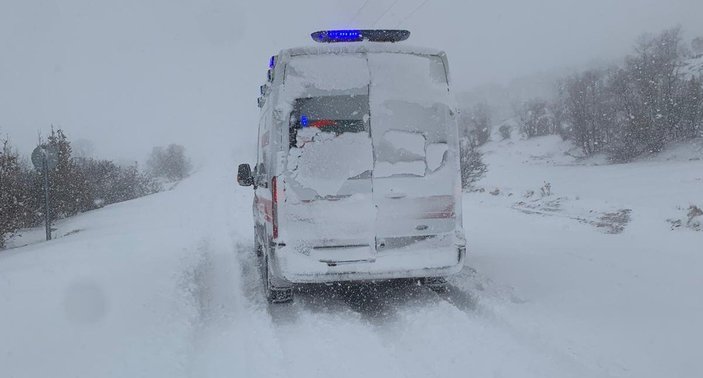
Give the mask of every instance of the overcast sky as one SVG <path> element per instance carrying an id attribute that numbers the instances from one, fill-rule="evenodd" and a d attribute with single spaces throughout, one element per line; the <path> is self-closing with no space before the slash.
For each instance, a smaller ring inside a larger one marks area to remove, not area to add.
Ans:
<path id="1" fill-rule="evenodd" d="M 265 77 L 268 57 L 284 47 L 312 44 L 308 34 L 317 29 L 357 27 L 400 27 L 412 30 L 410 44 L 441 48 L 448 52 L 455 90 L 464 90 L 490 82 L 504 82 L 523 75 L 582 65 L 595 60 L 612 60 L 625 55 L 639 34 L 681 24 L 687 36 L 703 35 L 703 1 L 699 0 L 495 0 L 487 1 L 411 0 L 312 0 L 308 1 L 146 0 L 0 0 L 0 132 L 9 136 L 24 154 L 32 148 L 40 131 L 45 134 L 51 124 L 65 129 L 71 138 L 92 140 L 100 157 L 142 160 L 152 146 L 175 142 L 186 145 L 197 156 L 205 155 L 215 145 L 223 148 L 236 138 L 251 138 L 257 126 L 258 109 L 255 104 L 259 86 Z"/>

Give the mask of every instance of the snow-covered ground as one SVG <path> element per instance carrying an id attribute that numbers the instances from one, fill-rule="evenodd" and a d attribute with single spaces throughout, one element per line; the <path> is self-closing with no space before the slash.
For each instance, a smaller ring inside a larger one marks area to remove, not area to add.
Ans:
<path id="1" fill-rule="evenodd" d="M 329 377 L 702 377 L 703 357 L 699 344 L 703 337 L 703 233 L 671 222 L 684 219 L 689 205 L 703 206 L 703 151 L 700 144 L 688 144 L 634 164 L 602 166 L 602 159 L 582 161 L 564 154 L 570 148 L 554 136 L 526 141 L 490 142 L 484 149 L 490 173 L 477 185 L 486 190 L 466 194 L 464 214 L 470 253 L 464 271 L 451 279 L 448 293 L 439 294 L 413 284 L 309 287 L 290 305 L 267 306 L 252 246 L 251 189 L 235 187 L 233 166 L 245 156 L 214 159 L 173 190 L 78 216 L 57 224 L 56 239 L 0 252 L 0 377 Z M 23 241 L 33 242 L 30 232 Z"/>
<path id="2" fill-rule="evenodd" d="M 661 154 L 636 163 L 619 165 L 596 165 L 601 159 L 579 162 L 564 154 L 568 150 L 558 137 L 543 137 L 528 141 L 491 143 L 484 148 L 491 173 L 478 184 L 487 191 L 468 195 L 466 221 L 472 252 L 470 264 L 484 280 L 493 284 L 487 289 L 456 282 L 462 288 L 477 290 L 482 303 L 512 328 L 522 333 L 527 340 L 557 349 L 602 376 L 657 377 L 694 377 L 703 375 L 700 342 L 703 337 L 703 273 L 703 234 L 683 227 L 672 230 L 671 219 L 685 219 L 689 205 L 703 206 L 703 145 L 701 141 L 675 147 Z M 551 195 L 543 196 L 541 189 L 549 182 Z"/>

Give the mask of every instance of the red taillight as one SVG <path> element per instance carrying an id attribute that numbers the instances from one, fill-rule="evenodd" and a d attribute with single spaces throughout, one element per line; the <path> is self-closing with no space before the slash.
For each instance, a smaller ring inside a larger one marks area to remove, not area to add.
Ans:
<path id="1" fill-rule="evenodd" d="M 272 196 L 272 210 L 273 238 L 276 239 L 278 238 L 278 224 L 277 211 L 278 199 L 277 176 L 273 176 L 271 184 Z"/>
<path id="2" fill-rule="evenodd" d="M 332 120 L 326 119 L 322 120 L 319 120 L 311 121 L 309 125 L 312 127 L 321 128 L 323 127 L 336 126 L 336 122 Z"/>

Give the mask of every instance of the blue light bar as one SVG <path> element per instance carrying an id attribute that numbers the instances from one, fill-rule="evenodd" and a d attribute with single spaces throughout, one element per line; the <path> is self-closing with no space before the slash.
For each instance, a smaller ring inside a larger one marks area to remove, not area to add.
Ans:
<path id="1" fill-rule="evenodd" d="M 307 127 L 308 125 L 308 117 L 306 115 L 302 115 L 300 121 L 300 122 L 303 127 Z"/>
<path id="2" fill-rule="evenodd" d="M 361 41 L 363 40 L 362 33 L 357 30 L 332 30 L 330 31 L 324 31 L 320 33 L 324 34 L 320 36 L 322 40 L 316 40 L 319 42 L 346 42 Z M 312 37 L 315 39 L 315 36 Z"/>
<path id="3" fill-rule="evenodd" d="M 358 42 L 362 41 L 383 42 L 397 42 L 405 40 L 409 38 L 410 32 L 406 30 L 327 30 L 323 31 L 318 31 L 310 34 L 314 41 L 323 43 L 346 42 Z"/>
<path id="4" fill-rule="evenodd" d="M 269 68 L 272 69 L 275 67 L 276 60 L 276 56 L 271 56 L 270 60 L 269 61 Z"/>

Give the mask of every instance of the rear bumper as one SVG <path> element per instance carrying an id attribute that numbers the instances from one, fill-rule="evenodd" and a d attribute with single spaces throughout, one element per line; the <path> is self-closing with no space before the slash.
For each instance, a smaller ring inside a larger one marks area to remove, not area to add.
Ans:
<path id="1" fill-rule="evenodd" d="M 453 238 L 448 238 L 440 245 L 429 245 L 420 242 L 416 246 L 376 253 L 371 259 L 360 261 L 323 262 L 299 249 L 288 246 L 281 246 L 273 248 L 270 260 L 273 269 L 273 273 L 281 279 L 293 284 L 312 283 L 325 283 L 347 281 L 363 281 L 448 276 L 459 272 L 463 267 L 466 251 L 463 240 L 459 243 Z"/>

